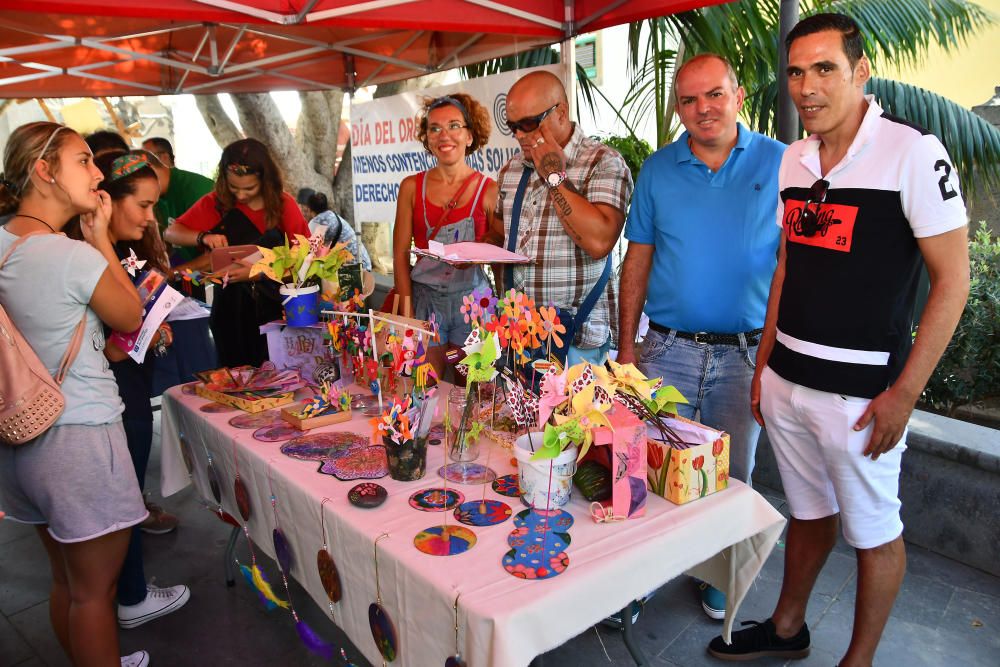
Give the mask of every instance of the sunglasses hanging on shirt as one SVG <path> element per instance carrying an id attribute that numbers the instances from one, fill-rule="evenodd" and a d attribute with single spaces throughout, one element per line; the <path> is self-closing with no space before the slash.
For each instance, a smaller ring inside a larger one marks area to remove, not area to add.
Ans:
<path id="1" fill-rule="evenodd" d="M 822 227 L 819 216 L 820 210 L 826 199 L 830 183 L 823 179 L 817 179 L 810 188 L 809 196 L 803 206 L 801 215 L 796 225 L 796 232 L 802 236 L 813 237 Z M 815 203 L 815 209 L 811 208 Z"/>

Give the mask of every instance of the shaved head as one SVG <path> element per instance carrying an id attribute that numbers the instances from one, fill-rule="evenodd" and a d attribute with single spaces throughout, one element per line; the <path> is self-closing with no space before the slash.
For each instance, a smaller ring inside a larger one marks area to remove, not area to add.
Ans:
<path id="1" fill-rule="evenodd" d="M 561 146 L 565 146 L 573 132 L 573 125 L 570 119 L 566 91 L 561 79 L 550 71 L 538 70 L 523 76 L 509 90 L 506 101 L 507 120 L 519 121 L 537 116 L 554 107 L 544 121 L 551 132 L 553 137 Z M 515 137 L 524 150 L 533 145 L 538 139 L 535 132 L 519 132 Z"/>
<path id="2" fill-rule="evenodd" d="M 519 99 L 523 97 L 539 100 L 547 107 L 560 102 L 567 103 L 567 98 L 565 88 L 560 78 L 549 71 L 536 71 L 528 74 L 517 81 L 511 88 L 508 94 L 508 98 L 515 97 Z"/>

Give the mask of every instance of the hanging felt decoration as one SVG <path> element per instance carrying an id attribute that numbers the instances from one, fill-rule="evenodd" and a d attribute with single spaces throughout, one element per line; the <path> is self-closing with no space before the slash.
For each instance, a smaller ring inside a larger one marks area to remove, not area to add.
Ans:
<path id="1" fill-rule="evenodd" d="M 381 593 L 378 570 L 378 564 L 377 545 L 379 540 L 389 537 L 388 533 L 383 533 L 374 541 L 374 556 L 376 587 L 376 601 L 370 604 L 368 613 L 371 632 L 375 645 L 386 662 L 393 662 L 397 656 L 397 637 L 394 625 L 390 617 L 382 605 Z"/>
<path id="2" fill-rule="evenodd" d="M 317 568 L 324 590 L 329 598 L 330 612 L 334 613 L 333 604 L 340 601 L 342 594 L 342 588 L 338 570 L 328 547 L 325 526 L 325 515 L 323 507 L 327 502 L 331 502 L 330 498 L 324 498 L 320 506 L 321 522 L 321 533 L 323 537 L 323 543 L 317 554 Z"/>
<path id="3" fill-rule="evenodd" d="M 267 475 L 270 494 L 270 499 L 275 525 L 274 531 L 276 555 L 288 602 L 281 606 L 289 609 L 294 620 L 296 629 L 304 645 L 312 652 L 327 660 L 333 659 L 333 645 L 323 640 L 300 618 L 291 602 L 291 593 L 288 581 L 288 576 L 292 562 L 292 554 L 290 546 L 281 530 L 277 506 L 277 497 L 274 491 L 273 480 L 271 474 L 271 463 L 269 462 Z M 279 549 L 279 535 L 281 544 Z"/>

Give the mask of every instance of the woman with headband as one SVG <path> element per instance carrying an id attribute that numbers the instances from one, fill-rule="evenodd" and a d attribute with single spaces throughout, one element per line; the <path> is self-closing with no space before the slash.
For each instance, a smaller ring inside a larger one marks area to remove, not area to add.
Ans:
<path id="1" fill-rule="evenodd" d="M 174 245 L 202 247 L 209 250 L 225 246 L 249 244 L 271 247 L 283 244 L 286 235 L 291 239 L 295 235 L 310 236 L 307 224 L 294 198 L 284 192 L 282 174 L 266 146 L 256 139 L 242 139 L 223 149 L 214 192 L 204 196 L 165 230 L 164 239 Z M 282 318 L 281 301 L 277 293 L 278 284 L 272 281 L 260 282 L 263 276 L 249 277 L 250 266 L 227 271 L 226 286 L 216 286 L 210 323 L 221 366 L 232 367 L 247 364 L 258 366 L 268 358 L 266 339 L 259 332 L 259 325 Z"/>
<path id="2" fill-rule="evenodd" d="M 435 167 L 405 178 L 399 188 L 393 240 L 394 262 L 394 288 L 405 308 L 412 298 L 412 312 L 403 313 L 426 321 L 433 313 L 439 328 L 440 338 L 428 351 L 427 359 L 443 379 L 445 348 L 461 348 L 470 332 L 470 326 L 461 315 L 462 296 L 488 284 L 483 271 L 479 266 L 460 268 L 422 257 L 411 269 L 410 262 L 410 245 L 426 249 L 430 240 L 446 243 L 481 241 L 486 234 L 497 197 L 497 185 L 493 180 L 469 166 L 464 159 L 488 142 L 491 129 L 490 113 L 470 95 L 459 93 L 425 101 L 419 117 L 418 137 L 425 147 L 438 161 Z"/>
<path id="3" fill-rule="evenodd" d="M 112 204 L 108 235 L 122 264 L 134 256 L 143 266 L 134 270 L 134 281 L 147 271 L 154 270 L 166 276 L 170 274 L 166 249 L 159 237 L 154 208 L 160 194 L 159 183 L 145 151 L 109 151 L 94 159 L 104 178 L 99 187 L 110 196 Z M 153 414 L 150 402 L 156 349 L 170 345 L 173 338 L 169 324 L 165 322 L 157 330 L 143 363 L 137 363 L 113 343 L 104 350 L 118 385 L 119 394 L 124 405 L 123 421 L 129 450 L 141 492 L 143 490 L 153 437 Z M 129 629 L 177 610 L 187 602 L 191 593 L 186 586 L 160 587 L 147 583 L 144 568 L 140 525 L 133 528 L 117 589 L 119 625 Z M 69 236 L 76 237 L 72 224 L 68 230 Z"/>
<path id="4" fill-rule="evenodd" d="M 144 651 L 120 659 L 114 603 L 115 586 L 128 545 L 130 528 L 142 522 L 147 516 L 133 467 L 119 465 L 129 455 L 121 417 L 123 411 L 115 380 L 105 358 L 103 324 L 120 331 L 132 331 L 140 326 L 142 309 L 138 294 L 118 259 L 108 233 L 112 205 L 108 194 L 97 189 L 103 175 L 94 164 L 89 147 L 75 131 L 55 123 L 36 122 L 19 127 L 10 135 L 4 155 L 4 173 L 0 183 L 0 214 L 8 216 L 0 231 L 0 258 L 8 257 L 0 270 L 0 301 L 13 322 L 51 373 L 56 370 L 78 325 L 83 322 L 83 341 L 60 386 L 66 406 L 53 426 L 33 440 L 16 448 L 0 445 L 0 503 L 11 520 L 34 524 L 47 552 L 53 577 L 48 610 L 55 635 L 74 665 L 145 665 L 149 660 Z M 78 215 L 85 243 L 71 240 L 59 232 Z"/>

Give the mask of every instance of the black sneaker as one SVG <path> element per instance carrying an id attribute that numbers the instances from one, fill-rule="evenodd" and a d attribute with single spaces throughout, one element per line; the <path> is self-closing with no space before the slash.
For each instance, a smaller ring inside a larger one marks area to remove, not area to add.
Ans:
<path id="1" fill-rule="evenodd" d="M 751 627 L 732 633 L 732 644 L 726 644 L 720 636 L 712 640 L 708 648 L 708 653 L 718 659 L 729 661 L 745 661 L 762 657 L 773 656 L 785 659 L 801 659 L 807 657 L 810 651 L 810 637 L 807 625 L 805 623 L 795 636 L 786 639 L 777 636 L 773 621 L 769 619 L 764 622 L 748 621 L 740 625 Z"/>

